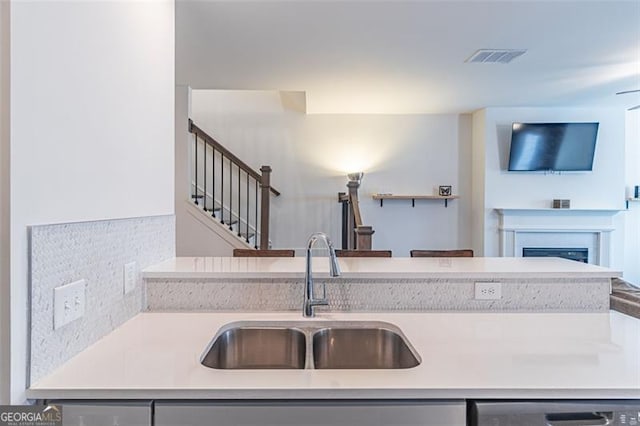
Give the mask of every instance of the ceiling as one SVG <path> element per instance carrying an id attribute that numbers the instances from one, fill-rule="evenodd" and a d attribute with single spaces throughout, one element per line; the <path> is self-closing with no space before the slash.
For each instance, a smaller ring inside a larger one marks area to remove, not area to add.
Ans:
<path id="1" fill-rule="evenodd" d="M 485 107 L 542 106 L 601 106 L 626 108 L 640 104 L 640 93 L 615 96 L 615 92 L 640 88 L 640 1 L 547 0 L 543 1 L 402 1 L 398 0 L 376 1 L 308 1 L 300 0 L 278 1 L 200 1 L 178 0 L 176 4 L 176 77 L 178 84 L 186 84 L 195 89 L 277 90 L 306 92 L 307 113 L 437 113 L 466 112 Z M 480 48 L 527 49 L 527 53 L 508 64 L 464 63 L 466 59 Z"/>

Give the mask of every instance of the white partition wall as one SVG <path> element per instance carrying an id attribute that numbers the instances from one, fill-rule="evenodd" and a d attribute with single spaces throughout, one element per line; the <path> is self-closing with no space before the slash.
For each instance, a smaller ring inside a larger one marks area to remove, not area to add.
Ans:
<path id="1" fill-rule="evenodd" d="M 0 4 L 0 405 L 9 403 L 9 382 L 8 377 L 10 373 L 9 330 L 10 284 L 10 242 L 9 238 L 10 226 L 10 213 L 9 209 L 10 189 L 10 163 L 9 100 L 9 62 L 10 50 L 9 13 L 10 3 L 3 0 Z"/>
<path id="2" fill-rule="evenodd" d="M 27 225 L 33 225 L 173 214 L 174 96 L 174 2 L 168 0 L 149 2 L 63 2 L 53 1 L 31 2 L 11 2 L 10 24 L 11 72 L 11 238 L 11 403 L 23 403 L 27 369 L 28 269 Z M 1 377 L 0 383 L 7 383 L 7 377 Z"/>

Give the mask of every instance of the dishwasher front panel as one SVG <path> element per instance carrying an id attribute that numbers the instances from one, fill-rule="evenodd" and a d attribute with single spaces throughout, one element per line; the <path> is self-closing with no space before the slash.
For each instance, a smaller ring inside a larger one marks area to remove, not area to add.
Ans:
<path id="1" fill-rule="evenodd" d="M 155 401 L 155 426 L 335 426 L 466 426 L 466 405 L 463 400 L 447 401 L 418 401 L 358 400 L 354 401 L 336 400 L 316 401 L 239 401 L 235 402 L 213 401 Z"/>
<path id="2" fill-rule="evenodd" d="M 469 426 L 640 426 L 640 400 L 563 400 L 547 401 L 543 400 L 529 401 L 517 401 L 469 401 L 468 406 Z"/>

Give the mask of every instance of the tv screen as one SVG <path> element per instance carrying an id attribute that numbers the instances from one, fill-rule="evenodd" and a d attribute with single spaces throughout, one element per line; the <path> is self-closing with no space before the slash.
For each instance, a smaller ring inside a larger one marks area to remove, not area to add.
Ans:
<path id="1" fill-rule="evenodd" d="M 591 171 L 592 169 L 599 123 L 513 123 L 508 171 Z"/>

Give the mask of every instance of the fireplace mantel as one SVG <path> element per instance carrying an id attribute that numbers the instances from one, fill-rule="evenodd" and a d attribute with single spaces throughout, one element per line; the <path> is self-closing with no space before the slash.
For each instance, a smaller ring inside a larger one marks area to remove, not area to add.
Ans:
<path id="1" fill-rule="evenodd" d="M 605 266 L 609 266 L 611 249 L 611 232 L 615 230 L 613 217 L 622 210 L 606 209 L 564 209 L 542 208 L 495 208 L 500 218 L 498 229 L 500 236 L 500 256 L 507 257 L 522 257 L 522 247 L 570 247 L 583 246 L 589 249 L 589 263 Z"/>
<path id="2" fill-rule="evenodd" d="M 501 214 L 537 214 L 535 213 L 544 214 L 548 213 L 551 214 L 586 214 L 609 215 L 614 215 L 623 210 L 615 209 L 586 209 L 582 208 L 578 209 L 572 208 L 568 209 L 556 208 L 495 208 L 494 210 Z"/>

